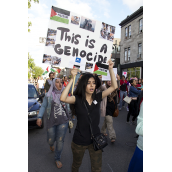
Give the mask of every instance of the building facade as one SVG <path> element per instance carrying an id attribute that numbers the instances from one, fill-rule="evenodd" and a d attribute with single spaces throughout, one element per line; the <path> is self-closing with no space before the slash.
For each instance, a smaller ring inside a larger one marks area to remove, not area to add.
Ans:
<path id="1" fill-rule="evenodd" d="M 114 68 L 117 68 L 117 72 L 119 75 L 120 71 L 120 40 L 122 39 L 118 38 L 114 38 L 113 42 L 112 53 L 112 57 L 111 58 L 114 63 Z"/>
<path id="2" fill-rule="evenodd" d="M 122 21 L 121 22 L 119 25 L 121 26 L 121 32 L 120 51 L 120 76 L 124 75 L 123 74 L 123 72 L 127 72 L 127 76 L 130 78 L 135 76 L 138 78 L 143 78 L 143 7 L 142 5 L 139 9 Z"/>

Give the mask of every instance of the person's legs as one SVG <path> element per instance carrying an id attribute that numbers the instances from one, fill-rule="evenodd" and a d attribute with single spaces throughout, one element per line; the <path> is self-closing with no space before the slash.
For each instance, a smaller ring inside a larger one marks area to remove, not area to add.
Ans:
<path id="1" fill-rule="evenodd" d="M 137 108 L 137 100 L 133 100 L 133 116 L 132 121 L 136 121 L 135 120 L 137 117 L 137 110 L 136 112 Z"/>
<path id="2" fill-rule="evenodd" d="M 123 93 L 123 97 L 124 99 L 127 95 L 127 92 L 124 91 Z M 122 104 L 123 107 L 125 105 L 125 101 L 123 99 Z"/>
<path id="3" fill-rule="evenodd" d="M 47 132 L 47 141 L 51 148 L 53 145 L 54 145 L 56 132 L 56 127 L 54 126 L 50 128 L 49 128 Z"/>
<path id="4" fill-rule="evenodd" d="M 109 115 L 108 115 L 105 117 L 106 119 L 107 128 L 109 133 L 109 138 L 112 139 L 116 139 L 116 135 L 115 131 L 113 127 L 113 117 Z"/>
<path id="5" fill-rule="evenodd" d="M 121 109 L 122 108 L 122 104 L 124 91 L 121 91 L 120 89 L 120 104 L 119 109 Z"/>
<path id="6" fill-rule="evenodd" d="M 67 123 L 58 125 L 57 127 L 56 125 L 56 144 L 55 155 L 55 159 L 56 163 L 58 161 L 60 161 L 62 150 L 63 148 L 65 135 L 68 128 L 68 124 L 69 126 L 68 121 Z"/>
<path id="7" fill-rule="evenodd" d="M 95 151 L 92 144 L 88 146 L 89 153 L 91 161 L 91 172 L 101 172 L 102 164 L 102 151 L 101 150 Z"/>
<path id="8" fill-rule="evenodd" d="M 101 129 L 101 133 L 106 134 L 106 130 L 107 126 L 106 121 L 106 117 L 105 115 L 104 122 Z"/>
<path id="9" fill-rule="evenodd" d="M 80 164 L 81 166 L 82 161 L 85 151 L 88 146 L 86 146 L 78 145 L 73 142 L 72 141 L 71 145 L 73 156 L 72 171 L 73 172 L 78 172 L 79 170 Z"/>
<path id="10" fill-rule="evenodd" d="M 137 147 L 136 148 L 134 154 L 131 160 L 129 165 L 128 172 L 143 172 L 143 151 L 141 150 Z"/>
<path id="11" fill-rule="evenodd" d="M 133 100 L 132 100 L 129 105 L 129 111 L 127 117 L 127 122 L 129 122 L 130 115 L 132 114 L 133 108 Z"/>

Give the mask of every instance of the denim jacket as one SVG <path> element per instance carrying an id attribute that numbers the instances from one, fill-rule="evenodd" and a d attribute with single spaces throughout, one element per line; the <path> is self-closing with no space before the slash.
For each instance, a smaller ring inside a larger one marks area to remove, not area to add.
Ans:
<path id="1" fill-rule="evenodd" d="M 51 108 L 51 103 L 53 99 L 52 95 L 49 97 L 47 97 L 47 92 L 44 97 L 43 102 L 38 115 L 37 118 L 42 118 L 44 114 L 46 107 L 47 109 L 47 118 L 49 119 L 50 118 Z M 79 72 L 76 76 L 75 83 L 74 83 L 75 85 L 78 80 L 80 76 Z M 67 114 L 66 114 L 68 117 L 69 119 L 69 115 L 68 108 L 65 108 Z M 72 90 L 72 85 L 69 91 L 70 93 Z M 66 104 L 65 102 L 65 107 L 67 107 Z"/>
<path id="2" fill-rule="evenodd" d="M 138 96 L 141 92 L 141 90 L 137 90 L 134 86 L 131 86 L 129 91 L 129 95 L 127 96 L 132 97 L 138 97 Z"/>
<path id="3" fill-rule="evenodd" d="M 50 116 L 51 110 L 51 105 L 53 98 L 52 94 L 50 97 L 47 97 L 47 93 L 46 93 L 44 98 L 43 101 L 43 102 L 38 115 L 37 118 L 42 118 L 44 114 L 46 107 L 47 109 L 47 117 L 49 120 Z M 70 118 L 70 116 L 67 108 L 65 108 L 66 114 L 68 118 L 69 120 Z M 65 102 L 65 107 L 67 107 L 66 104 Z"/>

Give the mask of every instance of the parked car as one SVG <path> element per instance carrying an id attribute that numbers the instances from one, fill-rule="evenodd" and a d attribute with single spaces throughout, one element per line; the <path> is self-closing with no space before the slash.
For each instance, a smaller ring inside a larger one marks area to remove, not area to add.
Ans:
<path id="1" fill-rule="evenodd" d="M 28 126 L 37 126 L 36 124 L 37 116 L 39 112 L 41 106 L 42 100 L 42 95 L 39 94 L 36 89 L 34 85 L 32 84 L 28 84 Z M 42 126 L 38 128 L 43 128 L 44 126 L 44 122 L 43 122 L 44 120 L 42 119 Z"/>

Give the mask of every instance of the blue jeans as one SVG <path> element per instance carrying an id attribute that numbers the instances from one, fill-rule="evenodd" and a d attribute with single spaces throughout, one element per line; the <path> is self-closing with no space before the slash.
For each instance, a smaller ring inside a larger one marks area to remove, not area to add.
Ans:
<path id="1" fill-rule="evenodd" d="M 136 148 L 134 154 L 131 160 L 129 165 L 128 172 L 143 172 L 143 151 L 141 150 L 137 147 Z"/>
<path id="2" fill-rule="evenodd" d="M 55 161 L 60 161 L 61 155 L 63 148 L 65 135 L 68 128 L 68 124 L 69 126 L 68 122 L 63 124 L 58 125 L 54 125 L 54 126 L 48 129 L 47 134 L 47 141 L 50 146 L 53 146 L 55 141 L 56 141 L 55 157 Z"/>
<path id="3" fill-rule="evenodd" d="M 122 108 L 123 105 L 124 107 L 125 101 L 123 101 L 123 95 L 125 99 L 126 95 L 127 97 L 127 92 L 125 91 L 121 91 L 120 89 L 120 104 L 119 108 Z"/>

